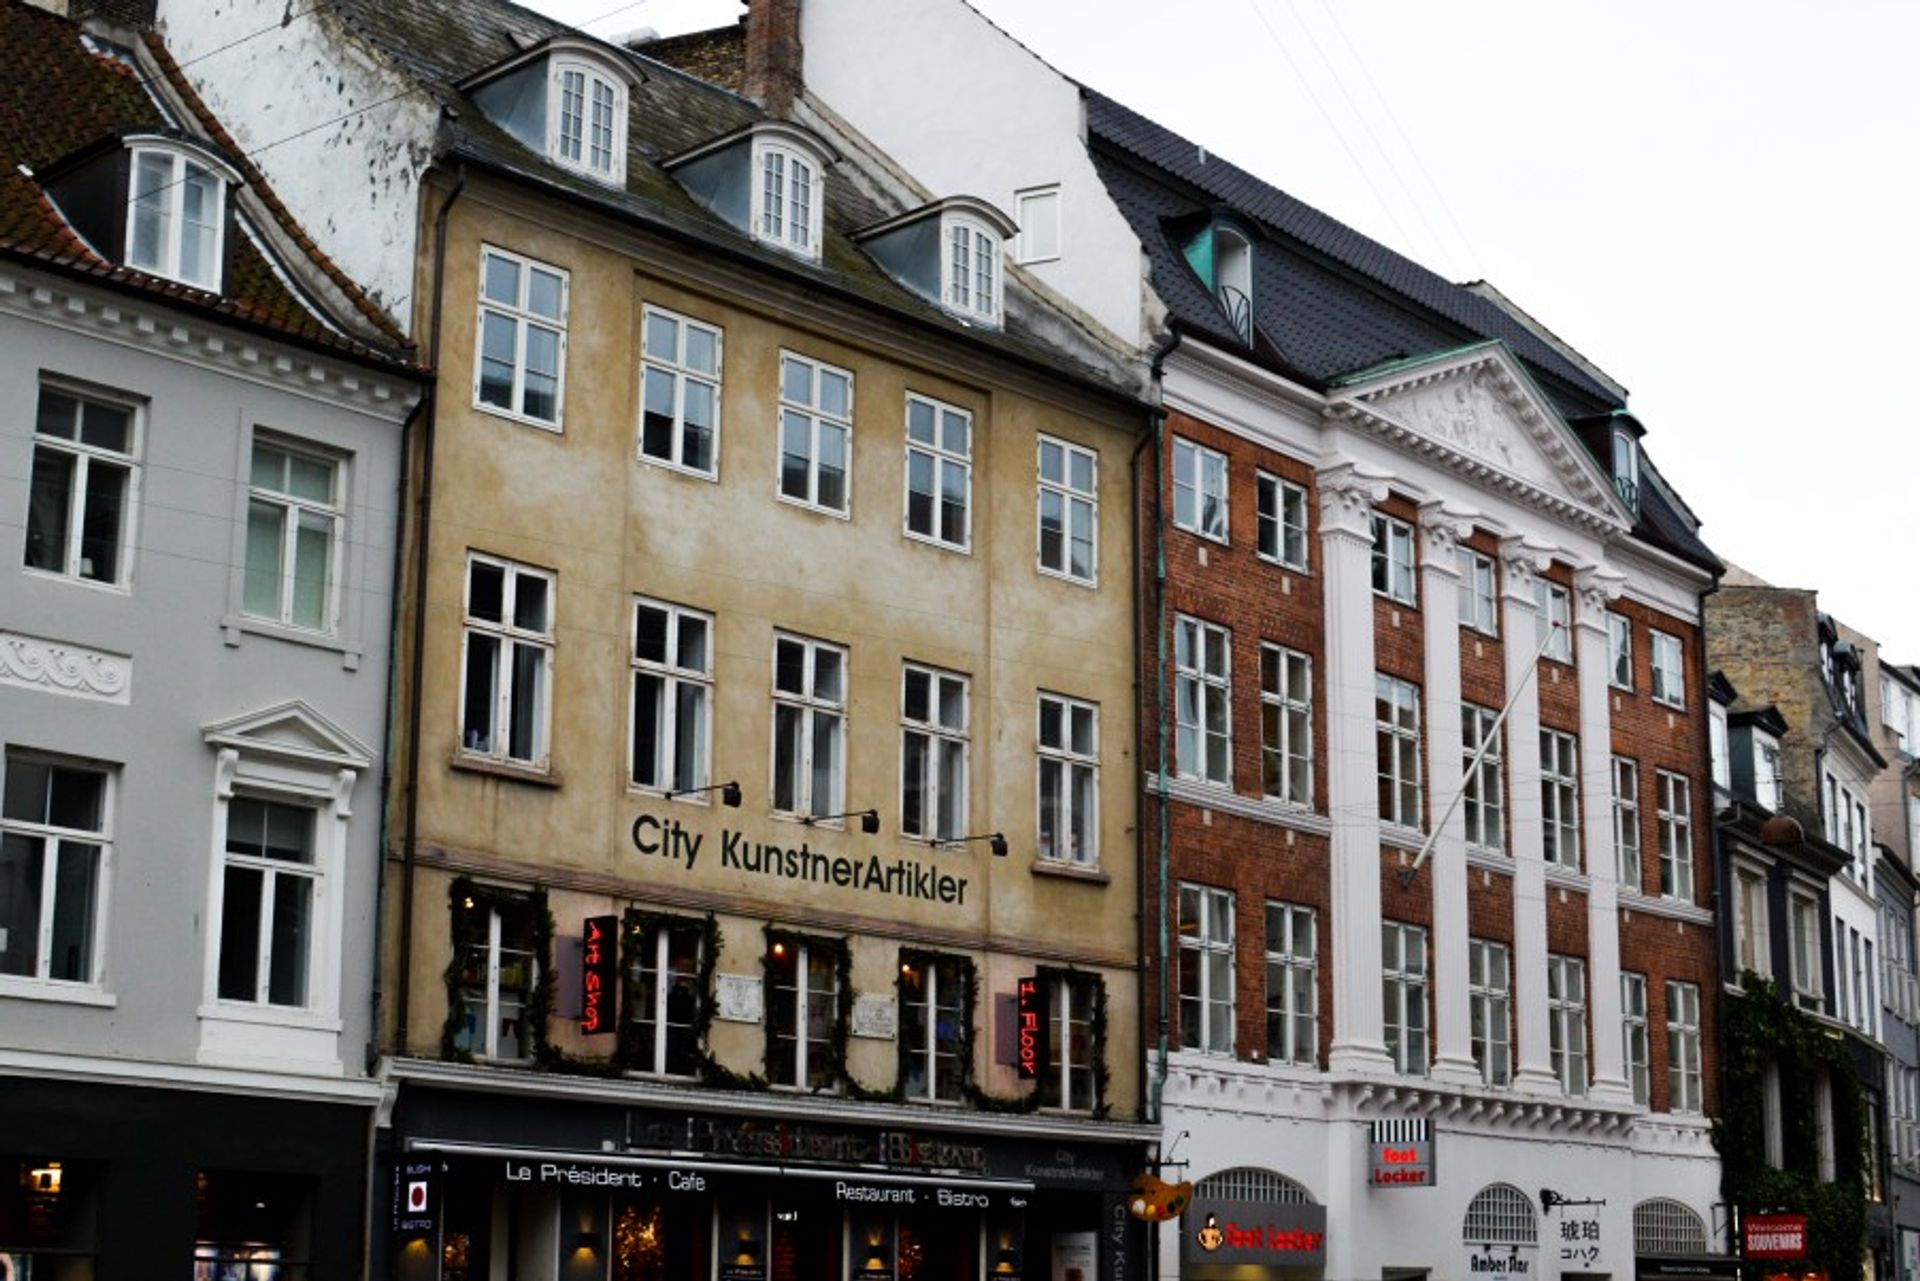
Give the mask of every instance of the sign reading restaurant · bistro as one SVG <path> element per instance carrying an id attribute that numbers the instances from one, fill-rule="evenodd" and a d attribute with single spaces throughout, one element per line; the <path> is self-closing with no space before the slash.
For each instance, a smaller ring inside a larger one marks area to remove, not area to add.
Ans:
<path id="1" fill-rule="evenodd" d="M 722 826 L 715 847 L 708 848 L 709 833 L 694 832 L 681 820 L 642 813 L 631 828 L 632 843 L 641 854 L 677 863 L 690 873 L 704 858 L 717 857 L 722 870 L 774 880 L 811 883 L 943 904 L 964 905 L 968 879 L 938 870 L 932 865 L 916 859 L 836 855 L 814 850 L 804 838 L 798 845 L 750 841 L 741 830 Z"/>

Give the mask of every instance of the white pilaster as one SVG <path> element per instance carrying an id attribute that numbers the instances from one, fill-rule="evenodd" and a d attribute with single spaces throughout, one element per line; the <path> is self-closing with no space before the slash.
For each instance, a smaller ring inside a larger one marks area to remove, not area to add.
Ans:
<path id="1" fill-rule="evenodd" d="M 1535 657 L 1538 649 L 1533 584 L 1552 559 L 1548 550 L 1516 538 L 1502 542 L 1503 578 L 1502 632 L 1506 690 L 1513 703 L 1507 723 L 1507 754 L 1512 822 L 1514 949 L 1514 997 L 1517 1023 L 1516 1088 L 1527 1093 L 1558 1094 L 1561 1088 L 1551 1066 L 1547 990 L 1548 955 L 1542 797 L 1539 754 L 1539 705 Z"/>
<path id="2" fill-rule="evenodd" d="M 1631 1088 L 1624 1075 L 1620 995 L 1620 948 L 1612 816 L 1614 800 L 1610 722 L 1609 656 L 1606 619 L 1607 603 L 1617 595 L 1623 579 L 1605 570 L 1585 569 L 1576 578 L 1576 652 L 1580 707 L 1580 745 L 1584 843 L 1590 883 L 1588 898 L 1588 933 L 1589 1013 L 1593 1030 L 1593 1097 L 1603 1102 L 1631 1103 Z"/>

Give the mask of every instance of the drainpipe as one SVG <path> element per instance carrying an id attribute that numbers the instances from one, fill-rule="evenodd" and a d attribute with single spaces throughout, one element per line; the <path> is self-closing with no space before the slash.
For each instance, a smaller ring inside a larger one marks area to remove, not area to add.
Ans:
<path id="1" fill-rule="evenodd" d="M 1154 530 L 1156 786 L 1160 789 L 1157 807 L 1156 904 L 1157 975 L 1156 1072 L 1150 1099 L 1150 1120 L 1160 1122 L 1169 1055 L 1169 981 L 1168 936 L 1170 840 L 1170 818 L 1166 786 L 1169 746 L 1166 679 L 1167 652 L 1166 559 L 1165 517 L 1162 476 L 1166 416 L 1162 391 L 1164 361 L 1178 348 L 1183 334 L 1176 329 L 1167 342 L 1156 350 L 1149 370 L 1158 405 L 1153 414 L 1154 471 L 1153 498 Z"/>
<path id="2" fill-rule="evenodd" d="M 456 173 L 454 185 L 436 215 L 431 308 L 429 366 L 435 373 L 428 387 L 428 410 L 423 421 L 421 469 L 415 520 L 414 596 L 411 638 L 407 765 L 402 855 L 401 922 L 397 968 L 397 1010 L 393 1048 L 404 1055 L 408 1043 L 412 964 L 412 933 L 417 831 L 418 782 L 421 754 L 422 687 L 431 512 L 442 324 L 444 271 L 448 218 L 466 183 L 464 165 Z"/>
<path id="3" fill-rule="evenodd" d="M 1133 655 L 1136 663 L 1134 690 L 1136 718 L 1136 746 L 1143 741 L 1144 726 L 1148 723 L 1147 684 L 1138 666 L 1145 651 L 1146 583 L 1143 541 L 1139 508 L 1142 492 L 1141 455 L 1157 438 L 1151 423 L 1160 412 L 1155 408 L 1149 411 L 1149 426 L 1143 431 L 1128 460 L 1131 491 L 1131 542 L 1135 572 L 1136 599 L 1132 620 Z M 1146 1031 L 1149 1023 L 1146 984 L 1148 972 L 1148 920 L 1144 908 L 1147 861 L 1143 819 L 1148 794 L 1143 783 L 1136 792 L 1136 872 L 1138 892 L 1136 903 L 1136 1025 L 1138 1046 L 1136 1065 L 1144 1074 L 1149 1065 Z M 1143 1087 L 1143 1106 L 1151 1117 L 1149 1092 Z"/>

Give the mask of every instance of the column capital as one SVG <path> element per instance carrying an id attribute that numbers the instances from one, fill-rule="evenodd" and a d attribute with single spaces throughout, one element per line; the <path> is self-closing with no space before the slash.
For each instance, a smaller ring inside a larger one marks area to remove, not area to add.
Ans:
<path id="1" fill-rule="evenodd" d="M 1574 585 L 1579 602 L 1578 623 L 1604 629 L 1607 607 L 1621 595 L 1626 582 L 1625 574 L 1604 565 L 1588 565 L 1575 570 Z"/>
<path id="2" fill-rule="evenodd" d="M 1500 555 L 1504 570 L 1504 594 L 1508 600 L 1522 603 L 1532 608 L 1534 585 L 1552 564 L 1556 548 L 1528 537 L 1515 535 L 1500 540 Z"/>
<path id="3" fill-rule="evenodd" d="M 1463 541 L 1472 535 L 1474 524 L 1473 514 L 1443 501 L 1422 504 L 1418 510 L 1419 526 L 1423 543 L 1423 567 L 1431 572 L 1440 572 L 1452 577 L 1458 577 L 1458 552 Z"/>
<path id="4" fill-rule="evenodd" d="M 1374 506 L 1388 498 L 1389 477 L 1348 461 L 1317 473 L 1316 483 L 1321 505 L 1321 533 L 1323 537 L 1342 536 L 1360 539 L 1371 545 L 1373 537 L 1371 519 Z"/>

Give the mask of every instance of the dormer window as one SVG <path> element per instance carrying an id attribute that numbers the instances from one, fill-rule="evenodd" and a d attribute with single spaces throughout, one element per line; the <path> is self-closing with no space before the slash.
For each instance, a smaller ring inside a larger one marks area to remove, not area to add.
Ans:
<path id="1" fill-rule="evenodd" d="M 603 72 L 579 60 L 555 57 L 552 61 L 551 87 L 553 132 L 549 144 L 549 155 L 558 163 L 612 183 L 624 183 L 627 117 L 624 87 Z"/>
<path id="2" fill-rule="evenodd" d="M 971 196 L 953 196 L 924 205 L 853 233 L 853 238 L 898 282 L 955 316 L 976 325 L 999 326 L 1002 322 L 1005 283 L 1002 259 L 1008 241 L 1019 229 L 997 207 Z"/>
<path id="3" fill-rule="evenodd" d="M 1614 486 L 1623 503 L 1636 514 L 1639 509 L 1639 452 L 1637 443 L 1632 434 L 1623 428 L 1615 428 L 1612 434 L 1612 472 Z"/>
<path id="4" fill-rule="evenodd" d="M 699 203 L 755 241 L 816 262 L 822 252 L 826 168 L 837 158 L 832 150 L 807 130 L 783 121 L 761 120 L 660 162 Z"/>
<path id="5" fill-rule="evenodd" d="M 944 293 L 950 308 L 963 314 L 992 323 L 997 323 L 1000 310 L 1000 239 L 982 225 L 970 219 L 950 217 L 944 223 L 948 252 L 945 258 Z"/>
<path id="6" fill-rule="evenodd" d="M 762 142 L 756 149 L 756 163 L 759 176 L 754 224 L 757 238 L 809 258 L 817 258 L 820 239 L 821 205 L 817 188 L 817 172 L 812 160 L 791 147 Z"/>
<path id="7" fill-rule="evenodd" d="M 608 47 L 584 38 L 561 36 L 533 46 L 468 78 L 460 84 L 487 119 L 528 148 L 567 170 L 612 186 L 625 185 L 630 89 L 643 80 L 634 67 Z"/>
<path id="8" fill-rule="evenodd" d="M 220 292 L 226 181 L 219 172 L 178 149 L 142 146 L 133 149 L 129 190 L 126 260 L 129 266 L 208 291 Z"/>
<path id="9" fill-rule="evenodd" d="M 1248 238 L 1237 229 L 1213 223 L 1186 245 L 1184 253 L 1189 264 L 1214 295 L 1232 328 L 1242 341 L 1251 344 L 1253 330 L 1252 303 L 1252 246 Z"/>

